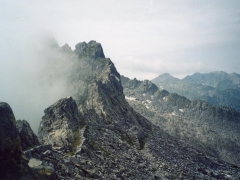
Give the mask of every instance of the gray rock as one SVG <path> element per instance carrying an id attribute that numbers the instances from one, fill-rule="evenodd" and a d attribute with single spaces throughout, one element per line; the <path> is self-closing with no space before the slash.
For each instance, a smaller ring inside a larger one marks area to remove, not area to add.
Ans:
<path id="1" fill-rule="evenodd" d="M 35 158 L 40 159 L 43 154 L 44 157 L 47 151 L 49 154 L 49 150 L 51 153 L 52 147 L 49 143 L 48 145 L 42 145 L 36 146 L 23 152 L 25 157 L 29 159 L 31 158 Z"/>
<path id="2" fill-rule="evenodd" d="M 81 58 L 85 57 L 97 59 L 95 58 L 105 58 L 101 44 L 96 42 L 96 41 L 93 40 L 88 43 L 85 42 L 79 43 L 75 46 L 76 50 L 75 48 L 75 53 Z"/>
<path id="3" fill-rule="evenodd" d="M 42 161 L 39 160 L 34 158 L 31 158 L 28 163 L 29 166 L 33 168 L 34 167 L 42 165 Z"/>
<path id="4" fill-rule="evenodd" d="M 26 120 L 17 120 L 16 125 L 20 139 L 20 143 L 23 150 L 25 150 L 33 147 L 39 145 L 39 142 L 37 137 L 33 131 L 32 130 L 29 124 Z"/>
<path id="5" fill-rule="evenodd" d="M 79 131 L 80 133 L 80 128 L 83 122 L 83 120 L 79 114 L 76 103 L 71 96 L 58 101 L 54 104 L 46 109 L 44 110 L 45 114 L 43 117 L 38 131 L 39 141 L 44 144 L 50 144 L 54 147 L 62 147 L 67 151 L 73 151 L 73 150 L 78 142 L 77 143 L 79 135 L 80 137 Z"/>
<path id="6" fill-rule="evenodd" d="M 32 167 L 32 175 L 30 179 L 39 180 L 56 180 L 60 179 L 57 175 L 55 169 L 50 166 L 45 166 L 40 165 Z"/>

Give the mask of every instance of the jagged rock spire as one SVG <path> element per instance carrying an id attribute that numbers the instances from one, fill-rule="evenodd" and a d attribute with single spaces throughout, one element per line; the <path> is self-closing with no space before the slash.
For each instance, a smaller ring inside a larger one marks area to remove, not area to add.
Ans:
<path id="1" fill-rule="evenodd" d="M 76 45 L 75 46 L 76 50 L 75 48 L 75 53 L 80 57 L 87 57 L 96 59 L 99 58 L 105 58 L 105 57 L 101 44 L 96 42 L 96 41 L 93 40 L 88 43 L 84 42 L 79 43 Z"/>
<path id="2" fill-rule="evenodd" d="M 39 139 L 41 143 L 46 144 L 51 144 L 54 146 L 60 147 L 64 147 L 67 151 L 72 151 L 72 144 L 74 141 L 74 133 L 77 133 L 80 127 L 82 119 L 81 118 L 79 114 L 75 100 L 74 101 L 72 97 L 69 97 L 61 99 L 51 106 L 44 110 L 45 114 L 42 119 L 38 132 Z"/>

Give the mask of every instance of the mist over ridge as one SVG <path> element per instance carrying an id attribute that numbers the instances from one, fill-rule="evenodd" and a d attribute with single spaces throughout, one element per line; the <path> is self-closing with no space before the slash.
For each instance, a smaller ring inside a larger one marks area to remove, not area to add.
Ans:
<path id="1" fill-rule="evenodd" d="M 52 33 L 46 32 L 48 33 L 40 33 L 38 37 L 34 39 L 29 38 L 22 46 L 16 42 L 17 47 L 10 57 L 10 63 L 3 69 L 5 74 L 2 83 L 2 94 L 6 94 L 1 99 L 1 100 L 9 103 L 13 109 L 16 119 L 27 119 L 35 132 L 36 132 L 43 114 L 43 110 L 61 98 L 74 95 L 75 86 L 69 82 L 73 73 L 72 71 L 76 70 L 75 64 L 77 60 L 77 58 L 73 56 L 71 58 L 65 53 L 62 51 L 68 51 L 73 52 L 72 48 L 66 44 L 61 48 Z M 80 85 L 78 87 L 80 92 L 81 90 Z M 119 69 L 117 66 L 116 64 L 116 68 Z M 138 64 L 137 66 L 142 64 Z"/>
<path id="2" fill-rule="evenodd" d="M 239 13 L 240 1 L 236 0 L 229 2 L 216 0 L 208 1 L 173 0 L 167 1 L 131 1 L 127 0 L 117 1 L 103 0 L 81 1 L 31 1 L 1 0 L 0 5 L 0 39 L 0 159 L 0 176 L 4 179 L 116 179 L 240 179 L 240 60 L 240 18 Z"/>
<path id="3" fill-rule="evenodd" d="M 76 59 L 76 57 L 70 57 L 59 46 L 56 40 L 51 34 L 47 34 L 33 40 L 23 47 L 14 52 L 13 51 L 14 57 L 9 61 L 13 62 L 5 68 L 4 77 L 1 83 L 1 91 L 2 95 L 1 100 L 9 103 L 13 110 L 16 119 L 24 119 L 28 121 L 35 132 L 36 132 L 43 114 L 43 110 L 60 99 L 69 96 L 73 96 L 72 92 L 74 87 L 70 85 L 69 79 L 72 73 Z"/>

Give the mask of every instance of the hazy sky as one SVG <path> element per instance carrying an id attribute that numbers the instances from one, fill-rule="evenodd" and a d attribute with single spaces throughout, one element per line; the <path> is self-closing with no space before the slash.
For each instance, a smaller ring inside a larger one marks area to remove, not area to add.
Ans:
<path id="1" fill-rule="evenodd" d="M 155 0 L 123 0 L 119 1 L 109 0 L 53 0 L 49 1 L 45 0 L 32 1 L 28 0 L 0 0 L 0 39 L 0 80 L 0 100 L 8 102 L 12 107 L 18 120 L 24 118 L 30 121 L 39 123 L 43 109 L 50 105 L 65 93 L 60 92 L 56 93 L 58 86 L 48 88 L 48 82 L 44 83 L 46 79 L 39 79 L 39 67 L 46 67 L 47 62 L 39 53 L 43 48 L 41 39 L 45 34 L 52 33 L 61 46 L 67 43 L 74 49 L 77 42 L 95 40 L 101 43 L 106 57 L 111 58 L 120 73 L 131 78 L 146 79 L 152 79 L 163 73 L 169 73 L 176 77 L 180 77 L 197 72 L 206 72 L 219 70 L 240 73 L 240 0 L 234 0 Z M 36 108 L 41 109 L 41 113 L 35 112 Z M 32 128 L 36 131 L 38 124 Z"/>

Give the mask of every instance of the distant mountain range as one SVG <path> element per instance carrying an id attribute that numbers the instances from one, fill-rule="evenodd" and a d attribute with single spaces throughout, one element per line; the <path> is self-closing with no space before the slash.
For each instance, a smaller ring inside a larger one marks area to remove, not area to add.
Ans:
<path id="1" fill-rule="evenodd" d="M 208 102 L 215 105 L 221 105 L 228 106 L 237 110 L 240 111 L 240 75 L 236 73 L 229 74 L 225 72 L 221 71 L 217 71 L 213 72 L 203 74 L 201 73 L 196 73 L 192 75 L 189 75 L 182 79 L 180 79 L 173 77 L 169 74 L 164 74 L 160 75 L 151 81 L 156 84 L 160 89 L 164 89 L 172 93 L 176 93 L 180 95 L 184 96 L 191 100 L 200 99 Z"/>
<path id="2" fill-rule="evenodd" d="M 167 133 L 170 134 L 176 138 L 192 145 L 196 148 L 211 154 L 216 155 L 222 159 L 231 163 L 239 164 L 240 160 L 239 156 L 240 146 L 239 136 L 240 122 L 240 113 L 232 108 L 224 106 L 216 106 L 201 100 L 194 100 L 192 101 L 183 96 L 181 96 L 175 93 L 170 93 L 165 90 L 159 90 L 157 86 L 150 81 L 146 80 L 142 81 L 121 76 L 122 83 L 124 88 L 124 93 L 131 106 L 139 113 L 148 119 Z M 172 80 L 169 84 L 171 85 L 176 78 L 174 78 L 166 74 L 161 76 L 162 80 L 164 76 Z M 195 89 L 194 84 L 189 84 Z M 180 84 L 183 82 L 179 80 Z"/>

